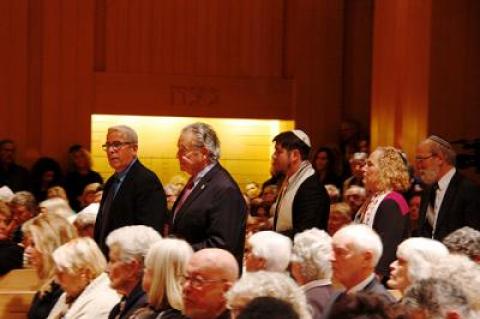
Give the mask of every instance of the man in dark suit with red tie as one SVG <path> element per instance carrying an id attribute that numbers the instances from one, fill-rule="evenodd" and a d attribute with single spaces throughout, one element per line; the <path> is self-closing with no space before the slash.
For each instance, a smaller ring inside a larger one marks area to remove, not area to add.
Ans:
<path id="1" fill-rule="evenodd" d="M 480 231 L 480 189 L 455 169 L 455 152 L 450 144 L 439 136 L 432 135 L 418 145 L 416 157 L 416 173 L 426 187 L 421 199 L 419 223 L 419 235 L 425 237 L 441 240 L 452 232 L 464 226 L 469 226 Z"/>
<path id="2" fill-rule="evenodd" d="M 108 128 L 106 143 L 102 146 L 107 154 L 109 165 L 116 171 L 106 182 L 94 230 L 94 238 L 104 254 L 108 257 L 108 248 L 105 243 L 105 239 L 111 231 L 124 226 L 133 225 L 143 225 L 150 226 L 159 232 L 163 229 L 167 215 L 166 196 L 162 185 L 156 174 L 141 164 L 137 158 L 138 140 L 136 132 L 130 127 L 123 125 Z"/>
<path id="3" fill-rule="evenodd" d="M 220 248 L 230 251 L 235 257 L 240 266 L 242 262 L 245 236 L 246 218 L 246 203 L 238 186 L 232 177 L 218 162 L 220 154 L 220 144 L 215 131 L 206 123 L 195 123 L 184 127 L 178 141 L 177 157 L 180 164 L 180 168 L 191 176 L 189 181 L 172 208 L 172 216 L 170 222 L 170 234 L 184 239 L 191 244 L 194 250 L 199 250 L 205 248 Z"/>

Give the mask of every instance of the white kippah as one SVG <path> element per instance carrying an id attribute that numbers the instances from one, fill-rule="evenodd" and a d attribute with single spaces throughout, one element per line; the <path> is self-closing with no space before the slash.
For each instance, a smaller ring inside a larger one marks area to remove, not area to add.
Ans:
<path id="1" fill-rule="evenodd" d="M 310 138 L 308 136 L 305 132 L 301 130 L 296 129 L 291 131 L 291 132 L 301 140 L 309 147 L 311 147 L 311 146 Z"/>

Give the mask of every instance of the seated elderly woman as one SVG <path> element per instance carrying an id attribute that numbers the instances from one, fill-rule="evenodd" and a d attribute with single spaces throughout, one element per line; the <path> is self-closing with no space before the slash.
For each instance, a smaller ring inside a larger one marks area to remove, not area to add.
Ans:
<path id="1" fill-rule="evenodd" d="M 332 251 L 331 237 L 325 232 L 314 228 L 295 235 L 291 261 L 291 270 L 292 276 L 295 280 L 302 288 L 306 295 L 308 303 L 312 308 L 312 318 L 322 318 L 323 310 L 325 306 L 332 296 L 333 290 L 331 283 L 332 272 L 330 258 Z"/>
<path id="2" fill-rule="evenodd" d="M 48 316 L 48 319 L 66 318 L 73 319 L 107 318 L 114 305 L 118 303 L 120 299 L 118 295 L 110 286 L 110 280 L 105 272 L 106 264 L 105 258 L 95 242 L 90 238 L 86 237 L 82 237 L 73 240 L 61 246 L 54 251 L 53 256 L 55 266 L 56 280 L 64 291 Z"/>
<path id="3" fill-rule="evenodd" d="M 64 244 L 77 237 L 77 233 L 73 225 L 64 218 L 55 214 L 42 214 L 25 222 L 22 228 L 24 235 L 25 254 L 28 259 L 29 264 L 36 270 L 38 276 L 42 283 L 31 304 L 28 314 L 28 319 L 35 319 L 46 318 L 62 293 L 63 292 L 59 285 L 54 282 L 55 274 L 55 269 L 52 254 L 55 249 Z"/>
<path id="4" fill-rule="evenodd" d="M 449 254 L 447 248 L 440 242 L 426 238 L 414 237 L 404 241 L 397 247 L 397 258 L 390 266 L 391 269 L 390 278 L 387 283 L 392 289 L 397 289 L 403 294 L 408 287 L 416 281 L 430 277 L 432 265 L 440 261 L 441 259 Z"/>
<path id="5" fill-rule="evenodd" d="M 94 234 L 94 229 L 99 208 L 99 204 L 93 203 L 85 208 L 77 214 L 76 214 L 74 219 L 73 224 L 77 230 L 79 237 L 89 237 L 93 238 Z"/>
<path id="6" fill-rule="evenodd" d="M 480 265 L 480 231 L 479 231 L 467 226 L 465 226 L 451 233 L 443 239 L 443 243 L 444 243 L 451 253 L 467 255 L 472 261 L 474 261 Z"/>
<path id="7" fill-rule="evenodd" d="M 389 266 L 395 259 L 395 255 L 398 245 L 409 236 L 409 218 L 408 214 L 409 210 L 408 204 L 401 193 L 409 188 L 410 182 L 407 165 L 406 161 L 401 153 L 393 147 L 378 147 L 369 157 L 363 169 L 364 173 L 364 181 L 366 189 L 370 196 L 356 214 L 355 221 L 367 225 L 377 232 L 381 238 L 384 249 L 380 260 L 376 268 L 376 273 L 381 277 L 384 282 L 388 278 L 389 272 Z"/>
<path id="8" fill-rule="evenodd" d="M 39 203 L 39 207 L 42 214 L 43 213 L 56 214 L 65 218 L 73 222 L 74 217 L 74 213 L 67 201 L 61 198 L 55 197 L 57 198 L 50 198 L 43 201 Z"/>
<path id="9" fill-rule="evenodd" d="M 3 275 L 9 272 L 10 270 L 18 268 L 22 268 L 23 264 L 23 247 L 14 242 L 9 238 L 11 230 L 9 226 L 12 224 L 12 214 L 7 204 L 0 200 L 0 275 Z"/>
<path id="10" fill-rule="evenodd" d="M 252 235 L 246 240 L 245 261 L 246 270 L 250 272 L 264 270 L 278 272 L 282 272 L 286 271 L 290 261 L 292 243 L 288 237 L 272 231 L 261 231 Z"/>
<path id="11" fill-rule="evenodd" d="M 480 267 L 476 263 L 465 256 L 457 254 L 450 254 L 450 255 L 443 257 L 442 260 L 432 265 L 431 270 L 431 278 L 444 279 L 454 284 L 462 289 L 472 310 L 474 310 L 477 316 L 472 318 L 480 318 Z"/>
<path id="12" fill-rule="evenodd" d="M 189 244 L 183 240 L 167 238 L 156 243 L 150 248 L 145 261 L 145 270 L 143 278 L 143 287 L 148 296 L 148 306 L 138 309 L 130 319 L 180 318 L 183 309 L 182 290 L 182 283 L 187 263 L 193 254 L 193 250 Z"/>
<path id="13" fill-rule="evenodd" d="M 260 297 L 273 297 L 290 303 L 301 319 L 310 319 L 312 317 L 309 311 L 305 295 L 301 288 L 286 274 L 275 272 L 260 271 L 252 273 L 245 273 L 232 287 L 225 295 L 227 300 L 227 308 L 230 309 L 231 318 L 235 319 L 248 303 L 255 298 Z"/>
<path id="14" fill-rule="evenodd" d="M 461 286 L 446 279 L 428 278 L 419 281 L 412 285 L 407 291 L 402 303 L 411 314 L 411 318 L 420 319 L 454 318 L 471 319 L 479 318 L 479 314 L 474 311 L 469 303 L 464 291 Z"/>
<path id="15" fill-rule="evenodd" d="M 352 221 L 352 211 L 350 207 L 347 203 L 342 202 L 340 203 L 335 203 L 330 205 L 330 212 L 327 229 L 329 234 L 333 236 L 336 232 L 338 230 L 342 227 L 351 223 Z"/>
<path id="16" fill-rule="evenodd" d="M 120 319 L 129 318 L 131 314 L 146 303 L 146 295 L 142 288 L 142 281 L 144 266 L 144 261 L 148 251 L 151 246 L 162 239 L 159 233 L 151 227 L 143 225 L 134 225 L 119 228 L 111 232 L 106 239 L 106 243 L 109 249 L 109 259 L 107 267 L 107 272 L 111 282 L 111 287 L 117 291 L 122 297 L 122 301 L 114 307 L 110 313 L 109 318 L 115 318 Z"/>

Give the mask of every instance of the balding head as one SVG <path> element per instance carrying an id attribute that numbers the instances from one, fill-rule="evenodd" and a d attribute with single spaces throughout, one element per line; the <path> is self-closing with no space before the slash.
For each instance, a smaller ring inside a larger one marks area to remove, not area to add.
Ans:
<path id="1" fill-rule="evenodd" d="M 234 256 L 229 252 L 222 249 L 210 248 L 195 252 L 189 261 L 186 268 L 185 282 L 183 286 L 184 312 L 190 319 L 218 318 L 226 309 L 226 301 L 224 295 L 238 278 L 239 270 L 237 262 Z"/>
<path id="2" fill-rule="evenodd" d="M 239 271 L 238 264 L 235 258 L 231 253 L 226 250 L 215 248 L 208 248 L 195 252 L 190 260 L 189 264 L 198 265 L 199 269 L 217 274 L 221 278 L 230 281 L 236 281 L 239 275 Z"/>

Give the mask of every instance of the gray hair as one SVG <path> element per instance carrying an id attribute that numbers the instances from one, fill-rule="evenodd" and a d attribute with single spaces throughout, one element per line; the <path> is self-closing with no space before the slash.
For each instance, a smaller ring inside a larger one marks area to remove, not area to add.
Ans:
<path id="1" fill-rule="evenodd" d="M 70 220 L 70 218 L 74 216 L 74 213 L 68 202 L 64 199 L 59 197 L 53 197 L 55 198 L 50 198 L 43 201 L 39 203 L 39 207 L 42 208 L 46 209 L 47 213 L 52 214 L 56 214 L 68 220 Z"/>
<path id="2" fill-rule="evenodd" d="M 463 254 L 467 256 L 473 260 L 476 258 L 480 257 L 480 231 L 479 231 L 467 226 L 465 226 L 451 233 L 443 239 L 443 242 L 447 247 L 451 253 L 458 253 Z"/>
<path id="3" fill-rule="evenodd" d="M 85 211 L 81 211 L 75 216 L 74 225 L 75 225 L 79 228 L 84 228 L 88 226 L 94 226 L 96 222 L 97 214 L 91 212 Z"/>
<path id="4" fill-rule="evenodd" d="M 20 191 L 15 193 L 13 197 L 10 201 L 10 205 L 13 206 L 22 206 L 24 207 L 35 216 L 37 212 L 37 204 L 35 198 L 33 194 L 27 191 Z"/>
<path id="5" fill-rule="evenodd" d="M 118 246 L 120 253 L 120 258 L 124 261 L 130 261 L 134 259 L 142 263 L 150 247 L 155 243 L 162 239 L 161 235 L 151 227 L 143 225 L 135 225 L 131 226 L 125 226 L 112 231 L 107 237 L 105 241 L 110 250 L 114 246 Z"/>
<path id="6" fill-rule="evenodd" d="M 462 288 L 473 310 L 480 311 L 480 266 L 465 256 L 461 255 L 450 254 L 442 259 L 442 260 L 432 265 L 431 277 L 442 279 L 446 279 L 450 282 Z"/>
<path id="7" fill-rule="evenodd" d="M 265 259 L 265 270 L 277 272 L 282 272 L 286 270 L 290 262 L 292 244 L 290 238 L 273 231 L 261 231 L 252 235 L 248 240 L 248 242 L 251 246 L 251 252 L 254 256 Z"/>
<path id="8" fill-rule="evenodd" d="M 130 127 L 126 125 L 117 125 L 115 126 L 109 127 L 108 130 L 107 134 L 113 132 L 118 132 L 124 135 L 128 142 L 138 145 L 138 136 L 135 130 Z"/>
<path id="9" fill-rule="evenodd" d="M 309 309 L 305 295 L 302 289 L 287 275 L 283 273 L 263 271 L 257 272 L 245 273 L 233 286 L 225 295 L 227 300 L 227 307 L 232 309 L 235 308 L 235 303 L 239 301 L 244 302 L 244 306 L 250 301 L 257 297 L 273 297 L 284 301 L 290 303 L 301 319 L 308 319 L 312 318 Z"/>
<path id="10" fill-rule="evenodd" d="M 331 238 L 325 231 L 315 228 L 296 234 L 294 238 L 294 243 L 292 251 L 292 256 L 291 261 L 300 263 L 302 276 L 306 278 L 308 282 L 319 279 L 330 279 L 332 274 L 330 258 L 332 251 Z"/>
<path id="11" fill-rule="evenodd" d="M 188 125 L 182 129 L 181 134 L 182 135 L 188 132 L 192 133 L 194 137 L 194 141 L 193 142 L 196 147 L 204 147 L 208 150 L 210 162 L 218 161 L 220 157 L 220 142 L 214 129 L 210 125 L 200 122 L 198 122 Z"/>
<path id="12" fill-rule="evenodd" d="M 332 239 L 343 238 L 348 239 L 353 248 L 359 253 L 367 252 L 367 251 L 372 253 L 372 265 L 374 268 L 377 264 L 383 252 L 383 245 L 381 240 L 378 234 L 368 226 L 363 224 L 352 224 L 344 226 L 340 229 L 333 235 Z"/>
<path id="13" fill-rule="evenodd" d="M 455 151 L 449 142 L 435 135 L 431 135 L 425 140 L 427 141 L 430 148 L 431 153 L 437 155 L 441 154 L 444 158 L 446 162 L 453 166 L 455 165 L 456 159 L 456 155 Z"/>
<path id="14" fill-rule="evenodd" d="M 402 300 L 402 304 L 408 309 L 422 309 L 428 311 L 428 318 L 436 319 L 447 318 L 447 311 L 456 311 L 460 316 L 460 318 L 474 318 L 467 299 L 461 288 L 457 285 L 448 281 L 448 279 L 428 278 L 430 279 L 424 279 L 417 282 L 408 288 Z"/>
<path id="15" fill-rule="evenodd" d="M 88 274 L 93 277 L 89 279 L 93 279 L 104 273 L 106 266 L 106 259 L 93 239 L 86 237 L 82 237 L 74 239 L 59 247 L 54 251 L 52 256 L 55 263 L 56 267 L 71 274 L 79 273 L 85 270 L 88 270 Z"/>
<path id="16" fill-rule="evenodd" d="M 405 240 L 397 247 L 397 257 L 403 258 L 408 264 L 408 271 L 407 275 L 410 282 L 413 282 L 430 277 L 432 265 L 440 261 L 441 259 L 449 254 L 448 249 L 441 242 L 428 238 L 414 237 Z"/>

